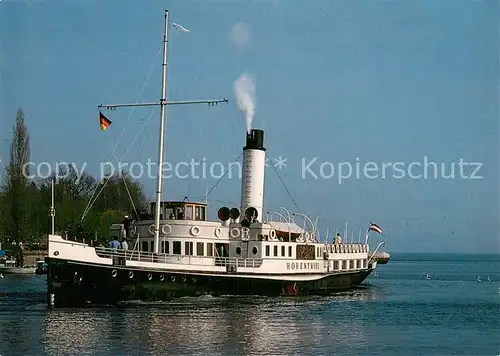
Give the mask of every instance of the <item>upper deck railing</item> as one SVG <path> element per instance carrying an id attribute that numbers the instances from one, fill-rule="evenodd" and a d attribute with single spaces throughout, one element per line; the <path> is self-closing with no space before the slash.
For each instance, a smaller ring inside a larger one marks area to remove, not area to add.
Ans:
<path id="1" fill-rule="evenodd" d="M 212 266 L 234 266 L 248 268 L 259 268 L 262 264 L 262 258 L 246 258 L 206 256 L 184 255 L 177 254 L 173 255 L 167 254 L 156 254 L 151 252 L 147 252 L 135 250 L 127 250 L 111 248 L 96 247 L 96 252 L 99 257 L 106 258 L 121 258 L 128 261 L 134 261 L 160 263 L 167 263 Z"/>

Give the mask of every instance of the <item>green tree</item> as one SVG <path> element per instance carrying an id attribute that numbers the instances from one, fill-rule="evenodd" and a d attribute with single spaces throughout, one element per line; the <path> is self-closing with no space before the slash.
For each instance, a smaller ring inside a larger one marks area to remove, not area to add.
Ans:
<path id="1" fill-rule="evenodd" d="M 33 227 L 29 225 L 30 209 L 30 199 L 32 188 L 28 179 L 29 174 L 27 164 L 30 158 L 29 134 L 24 121 L 24 114 L 22 109 L 18 109 L 15 123 L 13 131 L 13 135 L 10 152 L 10 161 L 7 167 L 5 179 L 3 185 L 5 214 L 3 219 L 3 229 L 5 234 L 8 235 L 10 241 L 15 243 L 16 263 L 19 267 L 24 264 L 23 251 L 21 246 L 25 240 L 30 240 L 32 236 Z"/>

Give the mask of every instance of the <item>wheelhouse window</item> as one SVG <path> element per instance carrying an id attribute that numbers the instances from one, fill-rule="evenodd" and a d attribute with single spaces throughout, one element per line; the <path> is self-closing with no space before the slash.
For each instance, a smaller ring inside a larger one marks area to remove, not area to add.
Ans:
<path id="1" fill-rule="evenodd" d="M 207 256 L 212 257 L 213 255 L 213 244 L 211 243 L 207 243 Z"/>
<path id="2" fill-rule="evenodd" d="M 205 210 L 205 208 L 201 206 L 195 206 L 195 220 L 205 220 L 205 214 L 204 216 Z"/>
<path id="3" fill-rule="evenodd" d="M 268 245 L 266 245 L 266 249 L 265 250 L 266 256 L 270 256 L 270 246 Z"/>
<path id="4" fill-rule="evenodd" d="M 292 257 L 292 246 L 289 246 L 288 249 L 288 257 Z"/>
<path id="5" fill-rule="evenodd" d="M 276 245 L 274 245 L 273 252 L 274 252 L 274 256 L 277 257 L 278 255 L 278 246 Z"/>
<path id="6" fill-rule="evenodd" d="M 184 215 L 186 220 L 193 220 L 193 205 L 186 205 L 185 208 L 185 215 Z"/>
<path id="7" fill-rule="evenodd" d="M 142 246 L 141 251 L 144 252 L 148 252 L 148 241 L 142 241 Z"/>
<path id="8" fill-rule="evenodd" d="M 281 256 L 284 257 L 285 257 L 285 246 L 281 246 Z"/>

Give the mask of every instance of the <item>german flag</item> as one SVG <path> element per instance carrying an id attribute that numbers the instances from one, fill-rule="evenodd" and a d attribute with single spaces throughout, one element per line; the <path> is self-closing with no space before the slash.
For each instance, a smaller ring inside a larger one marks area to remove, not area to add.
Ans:
<path id="1" fill-rule="evenodd" d="M 103 113 L 99 111 L 99 119 L 101 132 L 105 130 L 111 125 L 112 121 L 105 117 Z"/>

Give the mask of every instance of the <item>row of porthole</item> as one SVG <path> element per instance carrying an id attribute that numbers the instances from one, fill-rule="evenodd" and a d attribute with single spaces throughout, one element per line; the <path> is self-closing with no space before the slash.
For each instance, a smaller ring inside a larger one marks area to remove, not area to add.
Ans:
<path id="1" fill-rule="evenodd" d="M 117 277 L 118 273 L 119 272 L 116 269 L 112 270 L 111 275 L 113 278 Z M 134 272 L 129 270 L 128 275 L 129 279 L 132 279 L 134 276 Z M 153 277 L 152 273 L 148 273 L 147 278 L 150 282 L 153 278 Z M 159 280 L 163 282 L 165 279 L 165 275 L 161 274 L 160 273 Z M 186 276 L 182 276 L 181 281 L 185 284 L 187 280 Z M 171 281 L 174 282 L 176 281 L 176 276 L 172 275 L 170 278 Z M 196 283 L 196 277 L 192 277 L 191 280 L 192 283 Z"/>
<path id="2" fill-rule="evenodd" d="M 241 229 L 237 228 L 232 228 L 230 232 L 231 237 L 236 238 L 241 235 Z M 193 226 L 190 230 L 190 234 L 194 236 L 198 236 L 202 230 L 197 226 Z M 169 234 L 172 230 L 170 225 L 166 224 L 161 227 L 161 232 L 165 235 Z M 217 237 L 220 237 L 222 233 L 222 229 L 220 227 L 216 227 L 213 234 Z M 271 240 L 276 240 L 276 232 L 273 228 L 269 232 L 269 236 Z M 154 236 L 155 230 L 155 225 L 149 225 L 149 233 Z"/>
<path id="3" fill-rule="evenodd" d="M 242 250 L 241 247 L 237 246 L 235 251 L 237 255 L 241 255 Z M 255 245 L 252 250 L 252 251 L 255 256 L 258 252 L 258 249 Z"/>
<path id="4" fill-rule="evenodd" d="M 166 235 L 170 234 L 172 230 L 170 225 L 166 224 L 166 225 L 161 226 L 160 231 L 161 229 L 162 234 Z M 197 226 L 193 226 L 190 230 L 190 234 L 194 236 L 198 236 L 199 235 L 201 231 L 199 227 Z M 155 235 L 155 225 L 151 224 L 153 225 L 150 225 L 148 230 L 151 235 Z M 217 227 L 215 233 L 217 237 L 220 236 L 221 231 L 219 227 L 218 229 Z M 217 235 L 217 229 L 219 230 L 219 232 Z"/>

